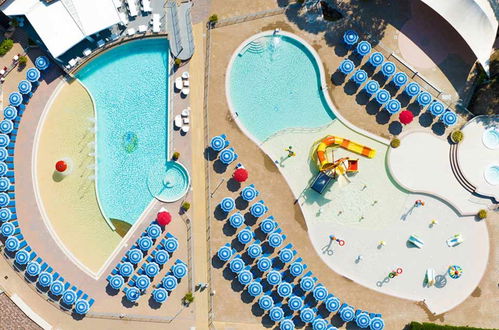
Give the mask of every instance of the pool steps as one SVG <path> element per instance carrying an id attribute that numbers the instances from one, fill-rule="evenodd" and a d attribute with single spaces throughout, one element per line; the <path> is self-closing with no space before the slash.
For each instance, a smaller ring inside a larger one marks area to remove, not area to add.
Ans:
<path id="1" fill-rule="evenodd" d="M 259 54 L 264 52 L 267 47 L 267 43 L 265 39 L 257 39 L 250 42 L 244 47 L 241 50 L 238 55 L 241 56 L 247 51 L 254 54 Z"/>

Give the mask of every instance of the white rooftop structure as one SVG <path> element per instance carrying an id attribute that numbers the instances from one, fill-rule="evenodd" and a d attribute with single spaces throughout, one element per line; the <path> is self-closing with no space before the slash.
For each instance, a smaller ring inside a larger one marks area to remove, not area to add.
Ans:
<path id="1" fill-rule="evenodd" d="M 52 55 L 57 58 L 86 37 L 98 32 L 120 22 L 120 18 L 117 10 L 112 0 L 60 0 L 49 3 L 39 0 L 7 0 L 0 8 L 7 16 L 14 16 L 25 15 L 44 43 Z"/>
<path id="2" fill-rule="evenodd" d="M 489 61 L 492 51 L 498 27 L 498 23 L 493 10 L 488 0 L 421 0 L 446 20 L 461 36 L 466 42 L 474 53 L 486 72 L 489 73 Z"/>

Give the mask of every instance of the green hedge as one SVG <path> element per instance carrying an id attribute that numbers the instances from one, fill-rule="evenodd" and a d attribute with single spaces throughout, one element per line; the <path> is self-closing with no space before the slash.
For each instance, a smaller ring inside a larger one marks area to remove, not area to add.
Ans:
<path id="1" fill-rule="evenodd" d="M 4 56 L 7 52 L 11 50 L 13 46 L 13 40 L 9 39 L 4 39 L 0 44 L 0 56 Z"/>
<path id="2" fill-rule="evenodd" d="M 472 327 L 462 326 L 440 325 L 429 323 L 424 322 L 424 323 L 415 322 L 411 322 L 410 327 L 411 330 L 464 330 L 494 330 L 492 329 L 488 329 Z"/>

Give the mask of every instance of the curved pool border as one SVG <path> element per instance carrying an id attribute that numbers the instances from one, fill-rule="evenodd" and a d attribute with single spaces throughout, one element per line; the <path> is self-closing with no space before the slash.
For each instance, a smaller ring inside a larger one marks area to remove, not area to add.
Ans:
<path id="1" fill-rule="evenodd" d="M 188 192 L 191 186 L 192 179 L 188 170 L 182 163 L 177 160 L 178 161 L 167 161 L 167 163 L 171 163 L 175 164 L 180 167 L 184 170 L 187 176 L 187 185 L 185 189 L 181 195 L 177 198 L 173 199 L 164 199 L 160 198 L 157 196 L 153 196 L 154 199 L 156 199 L 161 202 L 166 203 L 173 203 L 183 198 Z"/>

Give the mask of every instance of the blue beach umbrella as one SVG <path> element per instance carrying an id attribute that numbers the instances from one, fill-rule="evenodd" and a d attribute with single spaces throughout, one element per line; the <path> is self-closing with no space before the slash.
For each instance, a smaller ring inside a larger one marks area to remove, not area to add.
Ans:
<path id="1" fill-rule="evenodd" d="M 20 250 L 16 252 L 15 258 L 15 262 L 20 265 L 24 265 L 28 263 L 30 255 L 29 255 L 28 251 L 24 250 Z"/>
<path id="2" fill-rule="evenodd" d="M 40 78 L 40 71 L 36 68 L 33 67 L 33 68 L 28 69 L 26 73 L 26 79 L 31 82 L 35 82 L 39 80 Z"/>
<path id="3" fill-rule="evenodd" d="M 4 134 L 1 134 L 0 132 L 0 147 L 7 147 L 10 142 L 10 139 L 8 135 Z"/>
<path id="4" fill-rule="evenodd" d="M 231 212 L 235 207 L 235 202 L 233 198 L 229 197 L 226 197 L 221 201 L 220 206 L 223 211 L 227 213 Z"/>
<path id="5" fill-rule="evenodd" d="M 396 99 L 392 99 L 386 103 L 384 107 L 390 114 L 394 114 L 401 110 L 401 102 Z"/>
<path id="6" fill-rule="evenodd" d="M 315 330 L 323 330 L 327 329 L 328 325 L 327 321 L 322 318 L 316 318 L 312 323 L 312 329 Z"/>
<path id="7" fill-rule="evenodd" d="M 297 311 L 302 309 L 304 305 L 303 299 L 297 296 L 293 296 L 289 298 L 288 303 L 289 308 L 293 311 Z"/>
<path id="8" fill-rule="evenodd" d="M 381 71 L 385 77 L 389 77 L 393 75 L 395 73 L 396 69 L 396 67 L 394 63 L 387 61 L 382 65 Z"/>
<path id="9" fill-rule="evenodd" d="M 14 127 L 14 125 L 12 121 L 10 120 L 5 120 L 7 119 L 0 121 L 0 133 L 8 134 L 11 133 Z"/>
<path id="10" fill-rule="evenodd" d="M 352 321 L 353 320 L 355 316 L 353 308 L 349 306 L 345 306 L 340 312 L 340 316 L 343 321 L 348 322 Z"/>
<path id="11" fill-rule="evenodd" d="M 352 46 L 353 45 L 358 42 L 359 37 L 357 33 L 355 31 L 351 30 L 348 30 L 344 33 L 343 38 L 344 42 L 348 45 Z"/>
<path id="12" fill-rule="evenodd" d="M 270 285 L 278 285 L 280 284 L 282 280 L 282 276 L 280 272 L 273 270 L 269 272 L 266 277 L 267 281 Z"/>
<path id="13" fill-rule="evenodd" d="M 369 42 L 365 41 L 360 41 L 356 48 L 356 52 L 361 56 L 364 56 L 370 53 L 372 48 L 371 44 Z"/>
<path id="14" fill-rule="evenodd" d="M 245 244 L 249 243 L 252 239 L 253 237 L 253 233 L 252 231 L 248 229 L 244 229 L 237 235 L 238 239 L 241 244 Z"/>
<path id="15" fill-rule="evenodd" d="M 233 149 L 223 149 L 219 155 L 219 158 L 222 163 L 228 165 L 234 161 L 237 157 Z"/>
<path id="16" fill-rule="evenodd" d="M 60 296 L 64 291 L 64 286 L 63 282 L 57 280 L 53 282 L 50 287 L 50 292 L 55 296 Z"/>
<path id="17" fill-rule="evenodd" d="M 318 301 L 322 301 L 326 299 L 328 295 L 328 292 L 326 288 L 322 285 L 319 285 L 315 287 L 313 291 L 313 297 Z"/>
<path id="18" fill-rule="evenodd" d="M 351 79 L 353 79 L 356 84 L 360 85 L 366 81 L 368 77 L 366 72 L 364 70 L 360 69 L 358 69 L 353 75 Z"/>
<path id="19" fill-rule="evenodd" d="M 0 226 L 0 230 L 1 234 L 5 237 L 8 237 L 14 234 L 15 230 L 15 226 L 11 223 L 9 222 L 5 222 Z"/>
<path id="20" fill-rule="evenodd" d="M 421 87 L 415 82 L 411 82 L 405 87 L 404 91 L 408 96 L 413 97 L 419 94 L 421 89 Z"/>
<path id="21" fill-rule="evenodd" d="M 136 282 L 135 280 L 135 285 L 138 289 L 143 290 L 145 290 L 150 286 L 151 282 L 149 277 L 145 275 L 139 275 L 137 278 Z"/>
<path id="22" fill-rule="evenodd" d="M 400 88 L 408 82 L 408 75 L 402 72 L 398 72 L 393 78 L 393 80 L 392 80 L 395 85 Z"/>
<path id="23" fill-rule="evenodd" d="M 230 225 L 234 228 L 238 228 L 244 223 L 244 219 L 243 215 L 239 212 L 236 212 L 230 216 L 229 221 Z"/>
<path id="24" fill-rule="evenodd" d="M 363 312 L 358 315 L 357 316 L 355 320 L 357 325 L 361 328 L 368 328 L 370 324 L 371 321 L 369 315 L 366 313 Z"/>
<path id="25" fill-rule="evenodd" d="M 248 287 L 248 292 L 251 296 L 256 297 L 263 293 L 263 288 L 261 284 L 258 282 L 254 281 L 250 283 Z"/>
<path id="26" fill-rule="evenodd" d="M 154 289 L 152 293 L 152 296 L 155 301 L 159 303 L 162 303 L 166 301 L 168 297 L 168 293 L 166 289 L 162 288 L 156 288 L 158 289 Z"/>
<path id="27" fill-rule="evenodd" d="M 429 110 L 432 115 L 436 117 L 439 116 L 444 113 L 445 109 L 444 105 L 440 102 L 435 100 L 435 101 L 432 102 L 429 107 Z"/>
<path id="28" fill-rule="evenodd" d="M 146 275 L 152 278 L 156 276 L 159 273 L 160 269 L 158 264 L 154 262 L 150 262 L 145 265 L 144 270 Z"/>
<path id="29" fill-rule="evenodd" d="M 117 274 L 115 275 L 114 275 L 110 278 L 109 283 L 112 289 L 119 290 L 124 284 L 124 279 L 121 275 Z"/>
<path id="30" fill-rule="evenodd" d="M 11 105 L 15 107 L 20 106 L 23 100 L 23 99 L 22 95 L 18 92 L 12 92 L 9 96 L 9 101 L 10 105 Z"/>
<path id="31" fill-rule="evenodd" d="M 10 180 L 8 178 L 4 177 L 0 177 L 0 191 L 7 191 L 10 187 Z M 0 147 L 0 155 L 1 153 L 2 147 L 1 149 Z"/>
<path id="32" fill-rule="evenodd" d="M 5 208 L 1 208 L 3 209 L 0 209 L 0 221 L 3 222 L 10 220 L 12 216 L 12 214 L 10 210 Z"/>
<path id="33" fill-rule="evenodd" d="M 231 260 L 229 267 L 232 272 L 237 273 L 241 272 L 243 269 L 245 265 L 244 261 L 240 258 L 233 258 L 235 259 Z"/>
<path id="34" fill-rule="evenodd" d="M 232 251 L 231 251 L 230 247 L 223 245 L 225 246 L 220 247 L 217 253 L 218 258 L 222 261 L 228 261 L 232 255 Z"/>
<path id="35" fill-rule="evenodd" d="M 155 224 L 151 224 L 147 229 L 147 235 L 153 239 L 157 239 L 161 234 L 161 228 L 159 225 Z"/>
<path id="36" fill-rule="evenodd" d="M 127 254 L 128 258 L 129 259 L 131 263 L 135 264 L 139 263 L 142 259 L 143 258 L 143 254 L 141 251 L 141 250 L 135 248 L 130 250 L 129 250 Z"/>
<path id="37" fill-rule="evenodd" d="M 365 86 L 364 88 L 368 94 L 369 93 L 371 95 L 375 94 L 379 89 L 380 87 L 378 82 L 374 80 L 370 80 Z"/>
<path id="38" fill-rule="evenodd" d="M 10 198 L 8 194 L 4 192 L 0 192 L 0 207 L 4 207 L 8 205 L 10 201 Z"/>
<path id="39" fill-rule="evenodd" d="M 283 244 L 283 240 L 284 240 L 282 235 L 278 233 L 274 233 L 270 235 L 268 239 L 269 245 L 274 248 L 276 248 Z"/>
<path id="40" fill-rule="evenodd" d="M 36 68 L 40 70 L 44 70 L 48 68 L 49 64 L 48 58 L 44 56 L 40 56 L 35 59 L 35 64 Z"/>
<path id="41" fill-rule="evenodd" d="M 383 319 L 379 317 L 375 317 L 371 319 L 370 325 L 370 329 L 373 330 L 383 330 L 385 325 Z"/>
<path id="42" fill-rule="evenodd" d="M 273 220 L 269 218 L 267 218 L 260 223 L 260 229 L 266 234 L 267 234 L 273 231 L 276 227 L 276 222 Z"/>
<path id="43" fill-rule="evenodd" d="M 249 246 L 247 251 L 249 256 L 252 258 L 258 258 L 262 253 L 262 248 L 260 244 L 256 243 L 253 244 Z"/>
<path id="44" fill-rule="evenodd" d="M 251 186 L 246 186 L 241 192 L 241 197 L 246 201 L 251 201 L 257 197 L 258 193 L 258 192 L 255 188 Z"/>
<path id="45" fill-rule="evenodd" d="M 52 274 L 49 273 L 44 271 L 39 274 L 38 279 L 37 281 L 40 286 L 44 287 L 48 287 L 52 284 L 53 278 L 52 279 Z"/>
<path id="46" fill-rule="evenodd" d="M 290 269 L 290 274 L 296 277 L 300 276 L 303 272 L 304 271 L 304 267 L 302 263 L 298 262 L 295 262 L 290 266 L 289 271 Z"/>
<path id="47" fill-rule="evenodd" d="M 224 147 L 225 149 L 225 139 L 221 136 L 215 136 L 211 139 L 210 144 L 211 148 L 216 151 L 221 151 Z"/>
<path id="48" fill-rule="evenodd" d="M 258 203 L 253 204 L 250 209 L 251 215 L 255 217 L 260 217 L 264 215 L 267 211 L 268 210 L 266 206 L 261 202 L 256 202 Z"/>
<path id="49" fill-rule="evenodd" d="M 157 250 L 154 256 L 154 259 L 156 263 L 160 265 L 164 265 L 169 259 L 169 255 L 167 251 L 163 250 Z"/>
<path id="50" fill-rule="evenodd" d="M 382 105 L 389 101 L 391 97 L 390 93 L 386 90 L 384 89 L 380 89 L 376 94 L 375 98 L 378 103 Z"/>
<path id="51" fill-rule="evenodd" d="M 5 244 L 6 249 L 11 252 L 15 252 L 15 251 L 19 250 L 20 246 L 20 242 L 16 237 L 12 236 L 11 236 L 6 239 Z"/>
<path id="52" fill-rule="evenodd" d="M 165 240 L 164 246 L 165 250 L 170 253 L 174 253 L 178 248 L 179 246 L 178 240 L 175 238 L 171 237 Z"/>
<path id="53" fill-rule="evenodd" d="M 125 276 L 123 277 L 128 277 L 132 274 L 134 270 L 133 265 L 129 262 L 123 262 L 119 267 L 119 271 L 120 275 Z"/>
<path id="54" fill-rule="evenodd" d="M 425 91 L 422 91 L 417 97 L 417 102 L 423 107 L 424 107 L 431 103 L 432 99 L 432 98 L 431 94 Z"/>
<path id="55" fill-rule="evenodd" d="M 270 309 L 269 314 L 270 319 L 275 322 L 279 322 L 283 319 L 284 315 L 284 312 L 281 307 L 275 306 L 274 307 Z"/>
<path id="56" fill-rule="evenodd" d="M 382 53 L 378 52 L 372 53 L 369 59 L 369 62 L 372 66 L 377 67 L 383 63 L 385 59 Z"/>
<path id="57" fill-rule="evenodd" d="M 355 67 L 354 62 L 348 59 L 344 59 L 341 63 L 339 67 L 339 69 L 342 73 L 346 75 L 350 73 L 352 73 Z"/>
<path id="58" fill-rule="evenodd" d="M 313 278 L 309 276 L 304 276 L 300 281 L 300 287 L 303 291 L 307 292 L 312 290 L 314 288 L 315 284 L 315 282 Z"/>
<path id="59" fill-rule="evenodd" d="M 27 94 L 31 92 L 32 88 L 32 86 L 30 82 L 26 80 L 21 80 L 18 85 L 18 89 L 21 94 Z"/>
<path id="60" fill-rule="evenodd" d="M 278 295 L 284 298 L 291 296 L 293 289 L 291 284 L 286 282 L 283 282 L 279 284 L 277 290 Z"/>
<path id="61" fill-rule="evenodd" d="M 301 310 L 300 315 L 300 319 L 305 323 L 311 323 L 314 319 L 316 316 L 315 312 L 310 308 L 305 308 Z"/>
<path id="62" fill-rule="evenodd" d="M 134 302 L 138 300 L 140 297 L 140 293 L 139 289 L 135 287 L 130 287 L 132 288 L 128 288 L 128 289 L 126 292 L 126 297 L 130 302 Z"/>
<path id="63" fill-rule="evenodd" d="M 9 156 L 8 153 L 7 149 L 3 147 L 0 147 L 0 161 L 5 162 L 5 161 L 8 157 Z"/>
<path id="64" fill-rule="evenodd" d="M 295 325 L 292 319 L 285 319 L 281 321 L 279 327 L 280 330 L 293 330 L 295 329 Z"/>
<path id="65" fill-rule="evenodd" d="M 272 298 L 268 295 L 263 295 L 259 300 L 258 302 L 259 306 L 262 310 L 267 310 L 271 309 L 274 305 L 274 302 Z"/>
<path id="66" fill-rule="evenodd" d="M 325 305 L 326 309 L 330 312 L 337 312 L 340 307 L 340 302 L 339 298 L 335 297 L 330 297 L 326 300 Z"/>
<path id="67" fill-rule="evenodd" d="M 11 106 L 8 106 L 4 108 L 4 118 L 10 120 L 14 120 L 17 116 L 17 110 L 16 108 Z"/>
<path id="68" fill-rule="evenodd" d="M 257 265 L 258 269 L 263 272 L 264 272 L 270 269 L 272 265 L 271 259 L 267 257 L 262 257 L 258 260 Z"/>
<path id="69" fill-rule="evenodd" d="M 452 126 L 456 124 L 458 119 L 456 113 L 452 112 L 454 111 L 447 110 L 441 117 L 442 122 L 447 126 Z"/>
<path id="70" fill-rule="evenodd" d="M 30 261 L 27 266 L 26 268 L 26 272 L 28 275 L 33 277 L 38 275 L 39 274 L 41 270 L 41 266 L 38 262 L 34 261 Z"/>
<path id="71" fill-rule="evenodd" d="M 239 280 L 240 284 L 245 285 L 249 284 L 253 279 L 253 274 L 248 270 L 242 270 L 238 275 L 238 282 Z"/>
<path id="72" fill-rule="evenodd" d="M 183 263 L 178 263 L 174 265 L 172 271 L 174 276 L 180 279 L 181 278 L 182 278 L 186 275 L 188 271 L 187 266 Z"/>
<path id="73" fill-rule="evenodd" d="M 153 245 L 154 244 L 151 238 L 147 236 L 146 236 L 139 238 L 138 242 L 137 242 L 139 247 L 142 251 L 146 251 L 150 249 Z"/>
<path id="74" fill-rule="evenodd" d="M 171 291 L 175 289 L 177 287 L 178 283 L 177 278 L 171 275 L 168 275 L 164 277 L 162 281 L 162 285 L 166 290 Z"/>
<path id="75" fill-rule="evenodd" d="M 71 305 L 73 305 L 77 299 L 77 293 L 73 290 L 68 290 L 63 293 L 62 298 L 63 303 L 70 306 Z"/>
<path id="76" fill-rule="evenodd" d="M 78 299 L 75 304 L 74 311 L 78 314 L 83 315 L 87 313 L 89 311 L 90 307 L 90 306 L 87 300 L 82 299 Z"/>

